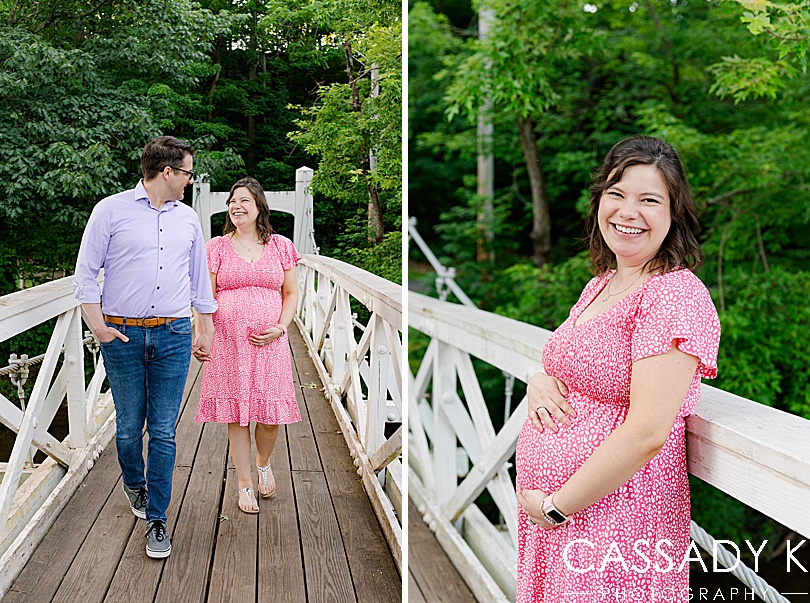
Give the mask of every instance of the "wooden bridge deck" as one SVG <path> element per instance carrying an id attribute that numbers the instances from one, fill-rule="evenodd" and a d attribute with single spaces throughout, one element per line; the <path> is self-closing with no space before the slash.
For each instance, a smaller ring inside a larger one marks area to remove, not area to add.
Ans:
<path id="1" fill-rule="evenodd" d="M 236 474 L 228 459 L 227 427 L 223 424 L 199 424 L 194 422 L 202 369 L 193 358 L 177 429 L 177 454 L 173 482 L 173 495 L 168 515 L 173 551 L 167 560 L 152 560 L 145 555 L 145 522 L 134 517 L 122 492 L 114 441 L 103 453 L 3 599 L 3 603 L 234 602 L 331 602 L 384 603 L 401 601 L 401 580 L 331 409 L 322 394 L 318 375 L 298 331 L 290 329 L 298 403 L 304 421 L 282 428 L 271 460 L 278 488 L 273 498 L 260 500 L 260 514 L 248 515 L 238 511 Z"/>
<path id="2" fill-rule="evenodd" d="M 476 599 L 420 515 L 414 504 L 409 501 L 408 525 L 408 603 L 476 603 Z"/>

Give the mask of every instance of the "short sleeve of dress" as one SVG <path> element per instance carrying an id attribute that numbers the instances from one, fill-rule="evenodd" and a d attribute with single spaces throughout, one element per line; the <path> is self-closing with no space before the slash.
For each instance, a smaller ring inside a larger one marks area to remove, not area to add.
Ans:
<path id="1" fill-rule="evenodd" d="M 222 242 L 224 241 L 224 237 L 214 237 L 206 243 L 206 250 L 208 266 L 211 273 L 217 274 L 222 260 Z"/>
<path id="2" fill-rule="evenodd" d="M 700 280 L 689 270 L 680 270 L 656 277 L 645 289 L 636 314 L 632 342 L 632 361 L 665 353 L 669 350 L 674 342 L 678 349 L 699 359 L 698 372 L 702 378 L 715 378 L 717 374 L 717 358 L 720 335 L 720 325 L 716 309 L 706 288 Z"/>
<path id="3" fill-rule="evenodd" d="M 278 235 L 272 235 L 279 253 L 283 270 L 289 270 L 295 267 L 301 259 L 301 257 L 297 251 L 292 241 L 284 236 Z"/>

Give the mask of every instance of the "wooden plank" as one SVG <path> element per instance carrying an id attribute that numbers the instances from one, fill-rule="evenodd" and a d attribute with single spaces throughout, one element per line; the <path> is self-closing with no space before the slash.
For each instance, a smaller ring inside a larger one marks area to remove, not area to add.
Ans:
<path id="1" fill-rule="evenodd" d="M 257 539 L 258 516 L 245 513 L 238 508 L 238 481 L 235 468 L 229 468 L 227 472 L 224 497 L 219 518 L 207 603 L 230 603 L 234 601 L 253 602 L 256 598 L 256 568 L 257 542 L 263 542 Z"/>
<path id="2" fill-rule="evenodd" d="M 325 475 L 337 518 L 357 595 L 359 601 L 372 600 L 380 602 L 401 600 L 401 581 L 375 514 L 347 449 L 346 443 L 330 405 L 320 390 L 305 390 L 304 396 L 307 409 L 310 417 Z"/>
<path id="3" fill-rule="evenodd" d="M 101 455 L 97 463 L 84 480 L 56 520 L 48 533 L 11 586 L 3 599 L 3 603 L 38 603 L 51 600 L 69 569 L 77 552 L 120 477 L 120 470 L 117 460 L 114 440 Z"/>
<path id="4" fill-rule="evenodd" d="M 349 455 L 342 434 L 322 432 L 316 435 L 324 463 L 324 471 L 358 600 L 379 603 L 400 603 L 402 595 L 401 580 L 371 504 Z"/>
<path id="5" fill-rule="evenodd" d="M 550 331 L 509 318 L 477 309 L 440 301 L 414 292 L 408 292 L 409 326 L 445 343 L 461 350 L 515 376 L 524 381 L 543 368 L 540 362 L 543 347 L 550 336 Z"/>
<path id="6" fill-rule="evenodd" d="M 83 603 L 94 603 L 102 601 L 115 572 L 119 561 L 136 522 L 125 497 L 120 491 L 122 481 L 118 479 L 106 503 L 81 547 L 53 600 L 53 603 L 69 603 L 79 601 Z"/>
<path id="7" fill-rule="evenodd" d="M 300 340 L 300 335 L 292 329 L 289 337 L 293 354 L 293 374 L 296 399 L 303 421 L 286 426 L 291 469 L 305 471 L 321 471 L 321 466 L 302 391 L 312 389 L 312 385 L 322 387 L 315 371 L 301 373 L 301 355 L 307 355 L 306 348 L 303 343 L 299 346 L 295 340 Z"/>
<path id="8" fill-rule="evenodd" d="M 469 589 L 480 603 L 509 603 L 509 600 L 457 530 L 454 524 L 447 520 L 438 506 L 428 498 L 426 490 L 414 472 L 410 470 L 408 485 L 409 496 L 414 505 L 410 507 L 409 522 L 414 516 L 414 507 L 420 510 L 419 515 L 424 517 L 440 546 L 452 564 L 464 578 Z M 425 590 L 423 592 L 428 600 L 434 600 Z M 413 547 L 413 540 L 409 546 Z"/>
<path id="9" fill-rule="evenodd" d="M 402 424 L 390 438 L 388 438 L 382 445 L 369 459 L 369 461 L 375 471 L 379 471 L 385 467 L 396 458 L 401 455 L 402 449 Z"/>
<path id="10" fill-rule="evenodd" d="M 413 504 L 409 502 L 408 524 L 409 554 L 409 601 L 424 601 L 448 603 L 475 603 L 476 599 L 442 549 L 431 532 L 421 519 L 421 516 Z M 414 598 L 414 591 L 418 592 L 421 597 Z"/>
<path id="11" fill-rule="evenodd" d="M 107 603 L 130 600 L 135 601 L 152 601 L 157 590 L 164 563 L 147 557 L 145 553 L 145 536 L 146 525 L 138 521 L 130 537 L 116 573 L 105 598 Z M 186 385 L 186 394 L 178 424 L 176 438 L 177 452 L 172 482 L 172 502 L 167 510 L 168 528 L 171 534 L 176 523 L 176 518 L 181 506 L 202 431 L 202 425 L 194 421 L 199 396 L 200 380 L 201 376 L 199 364 L 193 359 Z"/>
<path id="12" fill-rule="evenodd" d="M 73 293 L 72 281 L 74 277 L 70 276 L 3 296 L 0 306 L 0 341 L 4 341 L 14 336 L 80 305 Z"/>
<path id="13" fill-rule="evenodd" d="M 308 601 L 338 601 L 348 603 L 357 601 L 352 583 L 352 578 L 337 521 L 324 475 L 320 472 L 302 471 L 293 471 L 293 483 L 298 513 L 308 597 Z"/>
<path id="14" fill-rule="evenodd" d="M 194 463 L 172 537 L 172 554 L 165 562 L 163 572 L 155 599 L 155 603 L 169 602 L 174 603 L 202 601 L 207 587 L 208 571 L 210 566 L 225 474 L 228 442 L 226 425 L 207 422 L 204 427 L 200 441 L 199 452 Z"/>
<path id="15" fill-rule="evenodd" d="M 362 479 L 363 485 L 377 517 L 385 538 L 392 553 L 398 570 L 401 570 L 402 534 L 402 528 L 391 504 L 387 498 L 366 456 L 361 443 L 344 409 L 333 392 L 329 392 L 329 404 L 355 462 Z M 301 354 L 299 369 L 308 370 L 315 369 L 323 380 L 328 380 L 328 375 L 322 373 L 323 365 L 319 363 L 303 364 L 310 358 Z M 320 427 L 313 423 L 315 429 L 324 429 L 328 431 L 329 427 Z M 307 334 L 295 334 L 293 340 L 299 336 L 303 339 Z"/>
<path id="16" fill-rule="evenodd" d="M 19 427 L 3 478 L 0 482 L 0 525 L 4 526 L 11 513 L 11 508 L 14 496 L 19 486 L 19 481 L 22 475 L 23 466 L 29 454 L 29 449 L 40 414 L 45 405 L 46 396 L 58 362 L 61 356 L 60 349 L 68 334 L 70 325 L 70 314 L 61 314 L 58 318 L 50 339 L 42 362 L 28 400 L 28 404 Z"/>
<path id="17" fill-rule="evenodd" d="M 408 603 L 427 603 L 411 571 L 408 571 L 408 593 L 407 591 L 408 600 L 407 598 Z"/>
<path id="18" fill-rule="evenodd" d="M 706 385 L 701 386 L 701 398 L 694 415 L 687 418 L 687 444 L 689 472 L 755 509 L 806 537 L 810 537 L 810 515 L 806 512 L 810 477 L 810 421 Z"/>
<path id="19" fill-rule="evenodd" d="M 287 434 L 288 426 L 282 426 L 271 459 L 277 486 L 275 495 L 268 499 L 260 499 L 258 550 L 258 603 L 306 603 L 305 579 L 298 527 L 298 521 L 293 490 Z"/>

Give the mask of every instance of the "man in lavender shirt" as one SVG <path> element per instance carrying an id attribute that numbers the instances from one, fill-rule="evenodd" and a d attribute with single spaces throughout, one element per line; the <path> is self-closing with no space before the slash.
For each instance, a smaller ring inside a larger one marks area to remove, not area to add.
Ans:
<path id="1" fill-rule="evenodd" d="M 134 188 L 103 199 L 94 208 L 83 235 L 74 278 L 74 294 L 82 304 L 88 324 L 99 341 L 116 409 L 116 443 L 124 490 L 134 514 L 148 522 L 146 555 L 157 558 L 169 557 L 172 549 L 166 526 L 175 456 L 175 428 L 192 352 L 199 361 L 209 360 L 214 329 L 211 315 L 218 309 L 213 297 L 202 232 L 195 211 L 182 203 L 184 188 L 193 181 L 193 146 L 165 135 L 148 142 L 141 155 L 142 179 Z M 141 433 L 145 424 L 149 437 L 145 475 Z M 104 266 L 103 305 L 99 303 L 100 290 L 96 277 Z M 198 316 L 193 347 L 190 320 L 192 306 Z"/>

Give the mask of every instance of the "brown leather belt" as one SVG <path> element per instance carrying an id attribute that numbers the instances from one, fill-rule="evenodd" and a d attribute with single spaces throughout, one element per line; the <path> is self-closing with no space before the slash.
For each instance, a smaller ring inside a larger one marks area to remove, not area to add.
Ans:
<path id="1" fill-rule="evenodd" d="M 104 314 L 104 320 L 116 325 L 136 326 L 141 327 L 154 327 L 170 323 L 180 318 L 174 317 L 161 317 L 139 318 L 126 318 L 108 315 Z"/>

